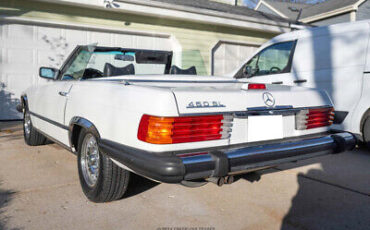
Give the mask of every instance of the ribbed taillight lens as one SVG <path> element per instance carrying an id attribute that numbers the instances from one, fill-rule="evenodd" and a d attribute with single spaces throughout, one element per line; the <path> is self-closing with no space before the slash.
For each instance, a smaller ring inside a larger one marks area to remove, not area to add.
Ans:
<path id="1" fill-rule="evenodd" d="M 334 109 L 332 108 L 314 108 L 316 109 L 312 109 L 302 110 L 296 114 L 296 129 L 301 130 L 303 130 L 315 128 L 328 126 L 332 125 L 334 118 Z"/>
<path id="2" fill-rule="evenodd" d="M 143 115 L 138 130 L 138 139 L 142 141 L 154 144 L 168 144 L 192 142 L 225 139 L 230 137 L 232 122 L 232 116 L 220 115 L 197 116 L 177 117 L 160 117 L 147 115 Z"/>

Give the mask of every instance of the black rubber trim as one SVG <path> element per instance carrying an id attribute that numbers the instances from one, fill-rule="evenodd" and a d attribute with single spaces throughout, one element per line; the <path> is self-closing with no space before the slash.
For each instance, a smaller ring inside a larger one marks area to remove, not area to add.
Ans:
<path id="1" fill-rule="evenodd" d="M 334 114 L 334 119 L 333 123 L 336 124 L 340 124 L 344 121 L 347 116 L 349 112 L 347 111 L 335 111 Z"/>
<path id="2" fill-rule="evenodd" d="M 68 135 L 70 146 L 75 149 L 77 149 L 77 146 L 74 146 L 73 142 L 74 138 L 78 138 L 78 136 L 73 136 L 77 134 L 73 132 L 76 125 L 86 129 L 86 131 L 93 133 L 94 135 L 100 139 L 100 135 L 97 129 L 94 125 L 93 123 L 86 119 L 81 117 L 73 117 L 70 122 L 69 125 L 68 129 L 69 131 L 69 135 Z"/>
<path id="3" fill-rule="evenodd" d="M 287 151 L 273 151 L 261 154 L 251 154 L 251 155 L 247 157 L 233 158 L 229 159 L 231 167 L 235 167 L 245 165 L 249 165 L 267 161 L 270 161 L 298 156 L 307 154 L 317 152 L 328 150 L 335 149 L 336 147 L 335 143 L 330 143 L 328 144 L 322 145 L 314 147 L 306 148 L 298 148 L 293 150 Z M 285 145 L 294 147 L 295 143 L 281 143 L 281 145 Z M 265 148 L 266 149 L 270 147 L 269 145 L 266 145 Z M 249 149 L 255 148 L 259 148 L 258 146 L 256 147 L 252 147 Z M 316 141 L 316 139 L 312 139 L 312 141 Z"/>
<path id="4" fill-rule="evenodd" d="M 240 171 L 259 166 L 271 166 L 269 162 L 278 162 L 282 163 L 291 161 L 289 160 L 297 157 L 297 160 L 309 158 L 319 155 L 340 152 L 351 149 L 355 145 L 355 141 L 349 142 L 339 135 L 326 133 L 316 137 L 308 136 L 298 138 L 294 138 L 282 141 L 266 142 L 251 146 L 251 145 L 220 147 L 217 149 L 207 150 L 209 159 L 203 160 L 199 160 L 191 158 L 181 158 L 177 156 L 180 152 L 174 152 L 170 155 L 164 155 L 164 153 L 158 153 L 141 150 L 123 145 L 115 142 L 104 139 L 100 140 L 99 146 L 103 153 L 123 164 L 138 174 L 152 179 L 158 181 L 168 183 L 179 183 L 184 180 L 197 179 L 212 177 L 220 177 L 228 175 L 228 173 Z M 203 150 L 187 150 L 187 152 L 200 152 Z M 311 145 L 319 141 L 324 143 L 318 145 Z M 332 141 L 326 143 L 325 139 L 331 138 Z M 239 151 L 244 154 L 238 157 Z M 301 141 L 305 143 L 298 143 Z"/>
<path id="5" fill-rule="evenodd" d="M 214 177 L 220 177 L 225 176 L 228 174 L 229 170 L 229 163 L 228 158 L 225 153 L 224 153 L 220 151 L 212 151 L 208 153 L 211 155 L 215 165 L 215 168 L 212 175 Z"/>
<path id="6" fill-rule="evenodd" d="M 163 156 L 144 151 L 131 148 L 108 140 L 103 139 L 99 141 L 99 146 L 103 153 L 116 160 L 123 163 L 126 166 L 131 169 L 136 173 L 151 178 L 151 179 L 167 183 L 178 183 L 184 180 L 185 171 L 185 167 L 180 158 L 175 156 Z"/>
<path id="7" fill-rule="evenodd" d="M 184 177 L 185 180 L 188 180 L 202 178 L 206 178 L 214 174 L 215 167 L 215 163 L 212 161 L 208 161 L 204 162 L 200 162 L 191 164 L 184 164 L 185 166 L 185 170 L 186 174 Z"/>
<path id="8" fill-rule="evenodd" d="M 29 111 L 30 114 L 40 119 L 56 126 L 63 129 L 68 130 L 69 130 L 69 127 L 57 122 L 52 120 L 40 115 L 33 112 Z"/>

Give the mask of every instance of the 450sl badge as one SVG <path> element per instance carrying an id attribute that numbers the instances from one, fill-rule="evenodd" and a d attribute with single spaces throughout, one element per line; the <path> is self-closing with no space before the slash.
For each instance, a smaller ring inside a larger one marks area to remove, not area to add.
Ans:
<path id="1" fill-rule="evenodd" d="M 206 108 L 223 107 L 227 107 L 224 105 L 220 103 L 222 102 L 216 101 L 197 101 L 193 102 L 190 102 L 186 108 Z"/>

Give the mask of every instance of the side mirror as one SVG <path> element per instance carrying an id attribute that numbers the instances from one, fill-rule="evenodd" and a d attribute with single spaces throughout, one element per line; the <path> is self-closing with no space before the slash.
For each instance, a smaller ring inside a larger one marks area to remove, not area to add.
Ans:
<path id="1" fill-rule="evenodd" d="M 41 67 L 39 70 L 39 75 L 42 79 L 43 78 L 51 80 L 55 80 L 59 71 L 60 70 L 54 69 L 56 68 L 45 67 Z"/>

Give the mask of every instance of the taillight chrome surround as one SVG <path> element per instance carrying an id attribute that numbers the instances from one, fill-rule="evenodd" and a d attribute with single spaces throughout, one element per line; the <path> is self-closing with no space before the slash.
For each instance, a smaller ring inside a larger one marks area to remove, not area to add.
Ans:
<path id="1" fill-rule="evenodd" d="M 160 117 L 148 115 L 143 115 L 140 122 L 137 136 L 139 140 L 149 143 L 156 144 L 168 144 L 183 143 L 205 141 L 225 139 L 230 138 L 232 127 L 233 116 L 229 115 L 224 115 L 207 115 L 195 116 L 173 117 Z"/>
<path id="2" fill-rule="evenodd" d="M 304 130 L 322 127 L 328 126 L 332 125 L 332 124 L 334 120 L 334 109 L 331 107 L 327 107 L 325 108 L 315 108 L 302 110 L 297 113 L 296 114 L 295 118 L 296 122 L 296 129 L 299 130 Z"/>

